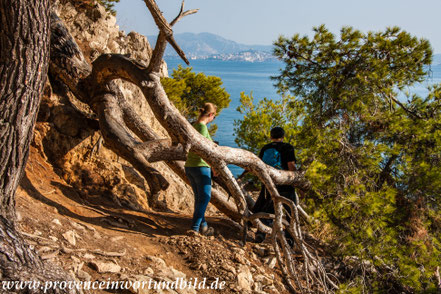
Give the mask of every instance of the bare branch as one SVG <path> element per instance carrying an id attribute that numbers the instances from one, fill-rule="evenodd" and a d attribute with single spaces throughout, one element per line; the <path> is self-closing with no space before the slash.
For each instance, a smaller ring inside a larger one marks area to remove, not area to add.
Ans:
<path id="1" fill-rule="evenodd" d="M 162 31 L 160 31 L 155 46 L 149 66 L 147 70 L 149 72 L 159 72 L 162 61 L 162 58 L 165 51 L 167 42 L 166 33 Z M 183 0 L 181 7 L 181 9 L 178 15 L 170 24 L 170 26 L 172 26 L 178 22 L 179 20 L 188 15 L 195 14 L 198 10 L 198 9 L 186 11 L 184 13 L 184 2 Z"/>
<path id="2" fill-rule="evenodd" d="M 184 147 L 180 144 L 176 145 L 172 145 L 172 142 L 168 139 L 160 139 L 158 140 L 154 140 L 146 142 L 136 146 L 136 151 L 142 152 L 147 161 L 151 162 L 166 161 L 186 160 L 187 154 L 184 149 Z"/>
<path id="3" fill-rule="evenodd" d="M 197 13 L 199 9 L 195 9 L 186 11 L 184 11 L 184 1 L 182 1 L 181 7 L 180 11 L 178 15 L 170 24 L 172 26 L 173 26 L 181 19 L 186 16 Z"/>
<path id="4" fill-rule="evenodd" d="M 421 115 L 414 111 L 412 111 L 403 104 L 395 97 L 393 95 L 389 95 L 390 100 L 397 104 L 399 106 L 406 112 L 409 114 L 414 118 L 422 119 Z"/>
<path id="5" fill-rule="evenodd" d="M 120 110 L 117 105 L 117 101 L 115 96 L 111 94 L 106 94 L 98 98 L 100 102 L 98 106 L 97 113 L 99 117 L 101 132 L 106 143 L 114 152 L 128 161 L 145 177 L 149 186 L 150 186 L 151 194 L 157 194 L 160 190 L 164 190 L 168 188 L 169 184 L 165 178 L 155 169 L 151 167 L 148 161 L 140 150 L 140 145 L 141 143 L 131 136 L 129 132 L 124 128 L 124 124 Z"/>
<path id="6" fill-rule="evenodd" d="M 437 285 L 438 291 L 441 291 L 441 283 L 440 268 L 438 265 L 436 268 L 435 274 L 434 275 L 437 280 L 438 284 Z"/>
<path id="7" fill-rule="evenodd" d="M 161 32 L 163 33 L 165 38 L 175 50 L 178 54 L 186 63 L 187 64 L 189 64 L 189 62 L 185 55 L 185 54 L 175 41 L 173 36 L 173 32 L 170 25 L 163 16 L 154 0 L 144 0 L 144 1 L 153 17 L 156 24 Z M 159 36 L 158 39 L 159 41 Z"/>

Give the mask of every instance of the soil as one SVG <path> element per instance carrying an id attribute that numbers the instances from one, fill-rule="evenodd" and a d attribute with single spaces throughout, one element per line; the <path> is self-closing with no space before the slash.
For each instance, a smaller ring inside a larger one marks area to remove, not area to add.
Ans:
<path id="1" fill-rule="evenodd" d="M 28 241 L 46 262 L 56 263 L 77 276 L 81 272 L 92 281 L 123 280 L 127 277 L 146 274 L 152 266 L 152 258 L 162 258 L 167 266 L 185 274 L 187 279 L 214 281 L 225 281 L 225 289 L 221 293 L 286 293 L 278 268 L 270 268 L 271 251 L 270 246 L 248 242 L 242 247 L 240 229 L 231 221 L 222 217 L 208 217 L 208 223 L 215 228 L 215 235 L 210 237 L 198 235 L 192 236 L 187 233 L 191 223 L 191 216 L 170 212 L 140 211 L 127 210 L 117 206 L 110 197 L 82 193 L 66 183 L 57 170 L 42 157 L 36 148 L 31 147 L 30 155 L 25 172 L 16 196 L 18 227 Z M 250 272 L 253 277 L 260 276 L 270 280 L 260 285 L 258 290 L 254 284 L 247 290 L 240 286 L 238 274 L 245 270 Z M 118 265 L 121 269 L 105 273 L 99 272 L 95 264 L 97 260 Z M 65 235 L 70 233 L 76 239 L 69 242 Z M 213 290 L 198 290 L 197 293 L 213 293 Z M 111 293 L 111 290 L 96 291 L 92 293 Z"/>

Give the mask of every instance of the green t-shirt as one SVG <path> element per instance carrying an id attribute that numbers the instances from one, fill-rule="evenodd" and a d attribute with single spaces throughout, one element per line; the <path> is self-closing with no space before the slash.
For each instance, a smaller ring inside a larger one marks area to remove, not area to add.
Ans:
<path id="1" fill-rule="evenodd" d="M 192 152 L 189 152 L 188 155 L 185 165 L 187 167 L 210 167 L 200 156 Z M 199 133 L 210 140 L 212 140 L 212 139 L 208 131 L 206 124 L 196 122 L 193 126 Z"/>

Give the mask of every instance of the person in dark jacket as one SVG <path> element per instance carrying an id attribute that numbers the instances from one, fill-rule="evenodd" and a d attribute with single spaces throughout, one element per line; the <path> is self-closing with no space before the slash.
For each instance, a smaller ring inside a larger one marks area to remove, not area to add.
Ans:
<path id="1" fill-rule="evenodd" d="M 293 146 L 291 144 L 283 142 L 285 135 L 284 129 L 280 127 L 275 127 L 270 131 L 271 139 L 271 143 L 265 145 L 260 151 L 259 156 L 264 162 L 274 167 L 282 170 L 295 171 L 296 169 L 296 160 Z M 263 185 L 258 198 L 252 210 L 253 213 L 264 212 L 274 214 L 274 206 L 270 195 L 266 188 Z M 278 185 L 276 187 L 280 195 L 289 199 L 296 203 L 295 188 L 291 185 Z M 265 238 L 265 234 L 259 231 L 256 235 L 256 242 L 261 243 Z M 273 220 L 263 219 L 261 221 L 266 225 L 271 226 Z"/>

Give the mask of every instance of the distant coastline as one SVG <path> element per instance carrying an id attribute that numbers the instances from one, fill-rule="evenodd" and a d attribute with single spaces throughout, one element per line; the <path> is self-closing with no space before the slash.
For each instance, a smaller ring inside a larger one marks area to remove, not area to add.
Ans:
<path id="1" fill-rule="evenodd" d="M 256 62 L 277 61 L 278 59 L 268 52 L 262 51 L 249 50 L 247 51 L 243 51 L 236 53 L 213 54 L 211 55 L 195 55 L 189 54 L 188 57 L 191 60 L 210 60 L 231 61 L 235 61 Z M 164 59 L 174 60 L 175 59 L 180 59 L 180 57 L 176 55 L 165 55 Z"/>
<path id="2" fill-rule="evenodd" d="M 174 34 L 175 39 L 185 53 L 189 60 L 209 60 L 232 61 L 257 62 L 275 61 L 279 60 L 273 55 L 273 45 L 249 45 L 238 43 L 234 41 L 226 39 L 218 35 L 207 33 L 201 33 L 197 34 L 191 33 Z M 164 57 L 164 58 L 169 60 L 174 59 L 179 59 L 179 57 L 172 47 L 168 45 Z M 441 54 L 435 54 L 433 57 L 433 61 L 432 66 L 441 66 Z M 151 44 L 155 44 L 157 36 L 148 36 L 148 39 Z"/>
<path id="3" fill-rule="evenodd" d="M 188 59 L 193 60 L 211 60 L 234 61 L 259 62 L 277 60 L 272 54 L 273 46 L 271 45 L 248 45 L 235 42 L 214 34 L 208 33 L 201 33 L 197 34 L 191 33 L 174 34 L 175 39 L 181 48 L 185 53 Z M 167 59 L 179 58 L 177 54 L 171 46 L 167 46 L 164 57 Z M 156 36 L 148 36 L 148 40 L 153 45 L 156 41 Z"/>

